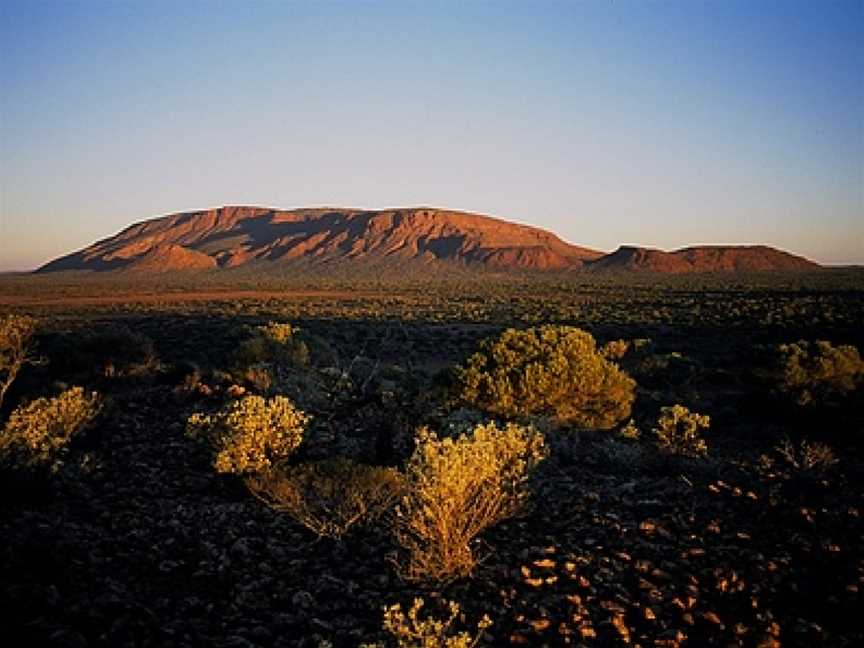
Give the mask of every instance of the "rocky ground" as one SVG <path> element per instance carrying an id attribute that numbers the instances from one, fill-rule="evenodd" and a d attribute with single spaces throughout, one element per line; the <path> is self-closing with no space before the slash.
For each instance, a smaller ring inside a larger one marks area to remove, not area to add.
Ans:
<path id="1" fill-rule="evenodd" d="M 483 613 L 493 619 L 482 645 L 801 646 L 851 646 L 864 644 L 859 618 L 864 584 L 864 498 L 857 464 L 843 460 L 824 475 L 781 466 L 760 473 L 751 462 L 721 458 L 706 462 L 664 459 L 644 443 L 612 442 L 592 434 L 553 440 L 554 453 L 540 471 L 532 510 L 485 533 L 475 549 L 482 560 L 473 577 L 434 591 L 400 582 L 387 556 L 395 549 L 385 529 L 358 529 L 339 542 L 320 539 L 285 515 L 272 512 L 246 492 L 242 484 L 212 472 L 206 450 L 184 437 L 182 423 L 186 405 L 177 401 L 174 387 L 132 386 L 117 393 L 101 422 L 74 446 L 62 471 L 46 481 L 6 479 L 0 516 L 0 636 L 18 638 L 13 646 L 208 646 L 225 647 L 318 646 L 327 641 L 338 648 L 387 638 L 381 629 L 382 606 L 423 597 L 433 611 L 441 598 L 459 601 L 465 614 L 461 627 L 472 630 Z"/>

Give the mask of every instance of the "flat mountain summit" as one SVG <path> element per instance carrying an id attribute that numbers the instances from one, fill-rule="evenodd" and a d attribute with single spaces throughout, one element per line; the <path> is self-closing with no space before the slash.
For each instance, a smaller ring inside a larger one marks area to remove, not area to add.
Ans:
<path id="1" fill-rule="evenodd" d="M 257 262 L 284 264 L 305 262 L 324 265 L 337 262 L 359 262 L 385 259 L 437 264 L 443 262 L 462 266 L 505 270 L 559 271 L 572 270 L 677 272 L 757 270 L 799 270 L 819 267 L 806 259 L 764 246 L 703 246 L 670 252 L 625 246 L 610 254 L 570 244 L 542 229 L 477 214 L 430 208 L 370 210 L 327 208 L 284 210 L 262 207 L 230 206 L 168 215 L 137 223 L 80 251 L 59 258 L 39 268 L 37 272 L 76 270 L 105 271 L 170 271 L 233 268 Z"/>

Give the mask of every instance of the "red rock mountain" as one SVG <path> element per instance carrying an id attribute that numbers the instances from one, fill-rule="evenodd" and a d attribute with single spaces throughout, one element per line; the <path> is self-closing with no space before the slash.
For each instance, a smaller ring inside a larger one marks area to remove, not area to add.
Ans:
<path id="1" fill-rule="evenodd" d="M 287 211 L 255 207 L 223 207 L 216 209 L 164 216 L 132 225 L 118 234 L 43 266 L 39 271 L 80 270 L 173 270 L 239 266 L 257 260 L 284 263 L 298 260 L 325 261 L 353 259 L 400 258 L 433 262 L 438 260 L 505 269 L 514 268 L 541 270 L 574 268 L 601 256 L 601 252 L 570 245 L 550 232 L 481 215 L 425 208 L 395 209 L 372 211 L 345 209 L 302 209 Z"/>
<path id="2" fill-rule="evenodd" d="M 159 217 L 130 226 L 118 234 L 44 265 L 38 272 L 73 270 L 122 270 L 150 272 L 238 267 L 255 262 L 327 264 L 333 262 L 359 262 L 385 259 L 433 264 L 447 262 L 466 266 L 510 270 L 569 270 L 650 271 L 668 273 L 705 271 L 801 270 L 819 267 L 806 259 L 764 246 L 702 246 L 670 252 L 625 246 L 610 254 L 568 244 L 550 232 L 481 215 L 429 208 L 370 210 L 320 208 L 284 210 L 256 207 L 224 207 Z"/>
<path id="3" fill-rule="evenodd" d="M 627 246 L 622 246 L 612 253 L 598 259 L 590 265 L 592 270 L 622 271 L 647 271 L 663 273 L 780 271 L 817 269 L 819 265 L 802 257 L 766 246 L 702 246 L 690 247 L 670 252 L 655 249 Z"/>

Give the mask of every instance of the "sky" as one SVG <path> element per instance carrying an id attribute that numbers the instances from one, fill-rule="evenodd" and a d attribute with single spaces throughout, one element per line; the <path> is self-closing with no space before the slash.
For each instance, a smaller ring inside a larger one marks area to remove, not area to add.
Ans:
<path id="1" fill-rule="evenodd" d="M 734 0 L 535 2 L 421 2 L 210 0 L 0 0 L 0 270 L 25 270 L 114 234 L 128 224 L 163 214 L 224 205 L 382 207 L 435 206 L 483 213 L 552 230 L 570 243 L 610 251 L 625 243 L 670 249 L 697 244 L 769 244 L 829 264 L 864 263 L 864 0 Z"/>

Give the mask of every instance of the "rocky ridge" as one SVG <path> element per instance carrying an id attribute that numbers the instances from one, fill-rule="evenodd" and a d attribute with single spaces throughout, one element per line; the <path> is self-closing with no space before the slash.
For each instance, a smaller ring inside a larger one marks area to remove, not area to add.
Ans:
<path id="1" fill-rule="evenodd" d="M 353 264 L 385 260 L 438 267 L 455 266 L 506 271 L 523 270 L 532 271 L 644 271 L 664 273 L 804 270 L 816 269 L 819 265 L 797 256 L 765 246 L 698 246 L 670 252 L 626 245 L 609 254 L 571 244 L 542 229 L 476 214 L 431 208 L 368 210 L 329 208 L 282 210 L 263 207 L 230 206 L 164 216 L 137 223 L 112 236 L 42 266 L 37 272 L 73 270 L 98 271 L 121 270 L 155 272 L 231 268 L 256 264 L 312 264 L 321 268 L 334 264 Z"/>

